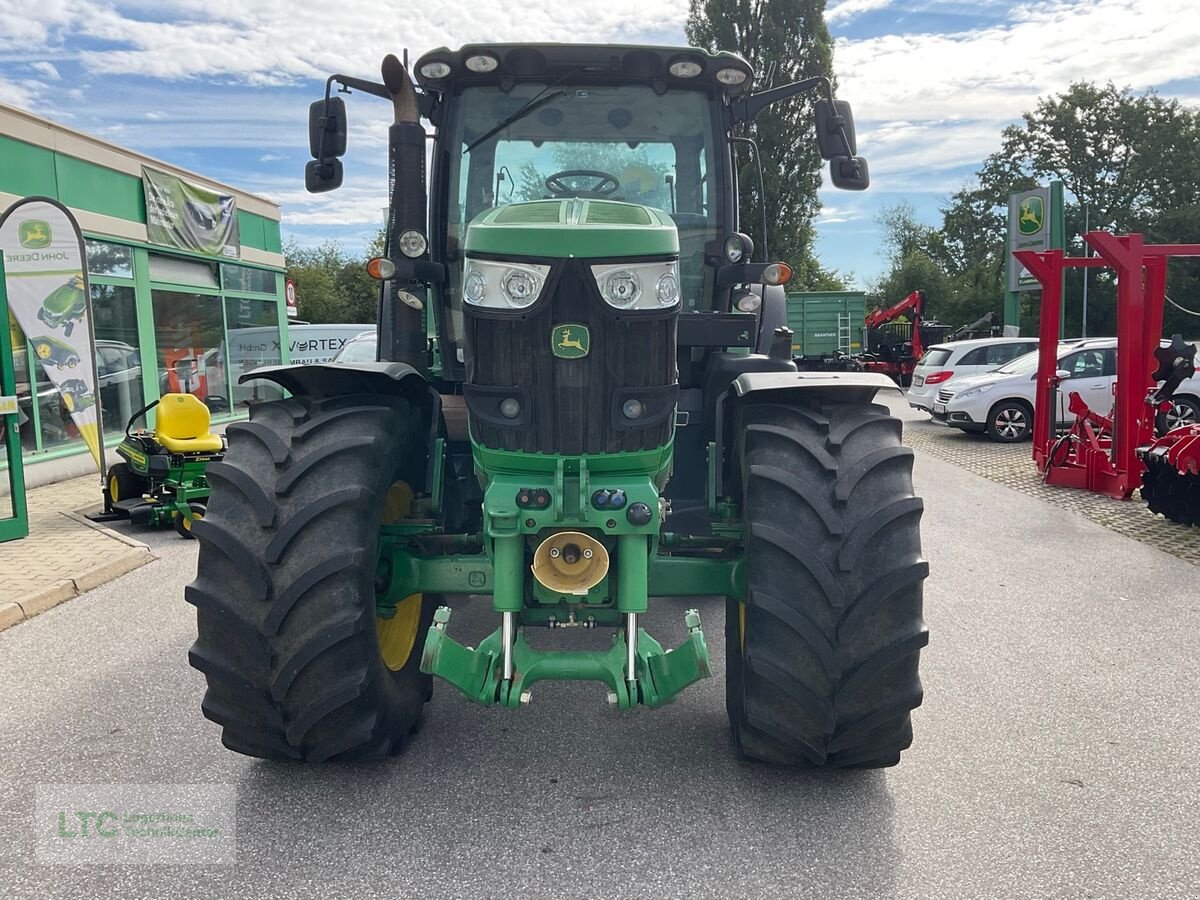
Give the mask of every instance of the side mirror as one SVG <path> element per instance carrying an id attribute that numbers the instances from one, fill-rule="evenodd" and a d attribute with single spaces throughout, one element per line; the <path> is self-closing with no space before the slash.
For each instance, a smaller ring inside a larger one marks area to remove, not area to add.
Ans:
<path id="1" fill-rule="evenodd" d="M 856 157 L 857 147 L 852 112 L 848 102 L 838 100 L 831 103 L 828 99 L 816 100 L 814 107 L 817 139 L 819 152 L 823 159 L 830 160 L 840 156 Z M 841 136 L 843 130 L 847 141 L 844 143 Z"/>
<path id="2" fill-rule="evenodd" d="M 1065 380 L 1071 378 L 1071 372 L 1067 370 L 1057 369 L 1055 375 L 1060 380 Z"/>
<path id="3" fill-rule="evenodd" d="M 870 181 L 867 161 L 861 157 L 835 156 L 830 162 L 830 173 L 833 186 L 839 189 L 859 191 L 864 190 L 869 187 Z"/>
<path id="4" fill-rule="evenodd" d="M 341 186 L 343 179 L 343 166 L 341 160 L 334 158 L 324 160 L 313 160 L 307 163 L 305 169 L 305 186 L 307 191 L 311 193 L 319 193 L 334 190 Z"/>
<path id="5" fill-rule="evenodd" d="M 310 105 L 309 116 L 309 134 L 310 154 L 313 158 L 326 160 L 343 156 L 346 152 L 347 140 L 347 115 L 344 100 L 340 97 L 334 96 L 329 99 L 327 112 L 325 100 L 318 100 Z"/>

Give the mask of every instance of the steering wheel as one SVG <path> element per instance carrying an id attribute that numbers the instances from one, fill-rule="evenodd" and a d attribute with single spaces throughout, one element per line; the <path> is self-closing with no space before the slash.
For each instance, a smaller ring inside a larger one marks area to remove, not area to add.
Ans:
<path id="1" fill-rule="evenodd" d="M 592 170 L 564 170 L 548 176 L 544 182 L 547 189 L 556 196 L 567 197 L 603 198 L 611 196 L 619 190 L 621 181 L 613 175 L 602 171 Z M 582 178 L 582 177 L 598 179 L 590 190 L 581 190 L 570 187 L 561 180 L 567 178 Z"/>

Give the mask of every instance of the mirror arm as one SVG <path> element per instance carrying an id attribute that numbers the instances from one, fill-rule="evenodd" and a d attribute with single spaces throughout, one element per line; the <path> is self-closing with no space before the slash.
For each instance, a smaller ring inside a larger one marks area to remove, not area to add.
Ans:
<path id="1" fill-rule="evenodd" d="M 747 137 L 731 136 L 729 139 L 730 143 L 738 143 L 748 145 L 754 151 L 761 218 L 762 238 L 761 251 L 764 262 L 769 259 L 768 226 L 768 217 L 766 203 L 765 185 L 761 155 L 757 143 L 751 138 Z"/>
<path id="2" fill-rule="evenodd" d="M 817 76 L 749 95 L 734 102 L 732 109 L 734 122 L 749 123 L 766 107 L 776 102 L 813 89 L 824 87 L 832 100 L 832 87 L 829 79 L 823 76 Z"/>

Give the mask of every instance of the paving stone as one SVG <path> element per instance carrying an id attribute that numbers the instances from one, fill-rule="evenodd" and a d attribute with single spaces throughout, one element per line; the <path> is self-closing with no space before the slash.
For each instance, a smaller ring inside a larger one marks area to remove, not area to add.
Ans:
<path id="1" fill-rule="evenodd" d="M 0 604 L 0 631 L 5 629 L 24 620 L 24 613 L 20 605 L 15 602 L 5 602 Z"/>

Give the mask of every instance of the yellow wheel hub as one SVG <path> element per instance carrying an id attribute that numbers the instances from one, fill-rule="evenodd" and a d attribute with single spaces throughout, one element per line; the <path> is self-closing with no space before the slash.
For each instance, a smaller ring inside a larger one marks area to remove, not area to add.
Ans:
<path id="1" fill-rule="evenodd" d="M 118 480 L 115 475 L 109 478 L 108 484 L 110 500 L 113 502 L 117 502 L 122 497 L 119 497 L 118 484 Z"/>
<path id="2" fill-rule="evenodd" d="M 395 614 L 391 618 L 376 617 L 377 638 L 382 659 L 390 670 L 397 671 L 403 668 L 410 658 L 418 637 L 424 596 L 418 593 L 408 596 L 396 606 Z M 393 524 L 407 516 L 411 510 L 414 493 L 407 482 L 396 481 L 388 490 L 380 523 L 384 525 Z"/>

